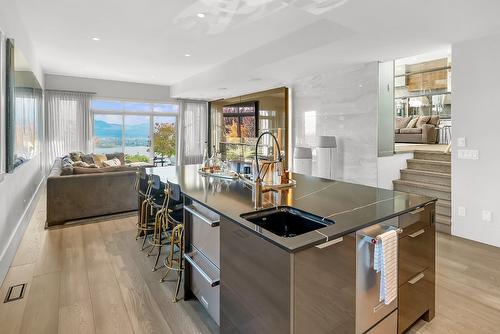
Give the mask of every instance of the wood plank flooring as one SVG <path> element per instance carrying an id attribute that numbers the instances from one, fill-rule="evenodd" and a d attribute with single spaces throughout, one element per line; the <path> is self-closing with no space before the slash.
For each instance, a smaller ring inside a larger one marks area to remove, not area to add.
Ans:
<path id="1" fill-rule="evenodd" d="M 174 275 L 165 283 L 158 282 L 164 271 L 151 272 L 154 257 L 146 257 L 145 252 L 138 251 L 141 243 L 135 240 L 135 217 L 114 219 L 48 230 L 44 230 L 45 214 L 45 197 L 43 193 L 9 271 L 0 289 L 2 302 L 9 285 L 26 282 L 28 286 L 24 299 L 0 305 L 0 334 L 31 333 L 176 333 L 218 333 L 219 329 L 196 300 L 171 302 L 175 283 Z M 437 240 L 437 262 L 436 317 L 430 324 L 420 320 L 409 332 L 414 334 L 473 333 L 500 333 L 500 249 L 455 237 L 439 234 Z"/>

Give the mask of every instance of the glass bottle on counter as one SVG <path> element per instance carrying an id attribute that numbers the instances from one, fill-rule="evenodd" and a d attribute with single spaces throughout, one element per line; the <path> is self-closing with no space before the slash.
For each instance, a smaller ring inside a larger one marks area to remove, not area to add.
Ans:
<path id="1" fill-rule="evenodd" d="M 210 170 L 212 173 L 217 172 L 219 172 L 221 168 L 220 159 L 220 157 L 216 149 L 216 147 L 214 144 L 211 158 L 209 160 L 209 164 Z"/>
<path id="2" fill-rule="evenodd" d="M 204 171 L 208 171 L 210 168 L 210 163 L 208 155 L 208 151 L 206 147 L 205 147 L 203 152 L 202 169 Z"/>

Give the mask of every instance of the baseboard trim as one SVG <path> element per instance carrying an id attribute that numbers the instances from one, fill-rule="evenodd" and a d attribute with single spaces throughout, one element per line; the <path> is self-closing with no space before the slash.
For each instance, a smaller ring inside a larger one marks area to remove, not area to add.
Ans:
<path id="1" fill-rule="evenodd" d="M 29 203 L 25 209 L 16 226 L 15 230 L 8 241 L 7 245 L 0 256 L 0 285 L 2 284 L 7 274 L 11 264 L 29 223 L 36 207 L 40 195 L 40 191 L 42 187 L 45 182 L 46 178 L 44 177 L 40 182 L 31 198 Z"/>
<path id="2" fill-rule="evenodd" d="M 46 222 L 45 228 L 50 230 L 63 228 L 69 226 L 79 225 L 83 225 L 101 222 L 110 220 L 114 220 L 128 218 L 132 217 L 137 216 L 139 210 L 128 211 L 124 212 L 105 215 L 91 217 L 74 220 L 63 222 L 65 223 L 54 225 L 48 226 Z"/>

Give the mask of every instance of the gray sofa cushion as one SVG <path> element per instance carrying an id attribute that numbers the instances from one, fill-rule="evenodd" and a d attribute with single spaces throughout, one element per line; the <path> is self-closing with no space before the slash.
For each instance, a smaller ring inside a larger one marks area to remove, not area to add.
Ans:
<path id="1" fill-rule="evenodd" d="M 422 132 L 422 128 L 402 128 L 404 129 L 400 129 L 400 133 L 403 134 L 421 134 Z"/>

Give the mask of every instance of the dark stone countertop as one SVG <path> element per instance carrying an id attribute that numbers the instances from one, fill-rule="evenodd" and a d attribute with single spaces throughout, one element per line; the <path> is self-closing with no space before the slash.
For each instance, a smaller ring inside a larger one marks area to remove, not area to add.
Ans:
<path id="1" fill-rule="evenodd" d="M 158 174 L 163 182 L 167 180 L 173 183 L 179 184 L 184 195 L 218 213 L 236 222 L 289 252 L 293 252 L 329 241 L 366 227 L 413 210 L 437 199 L 401 192 L 308 176 L 293 173 L 292 177 L 297 183 L 294 188 L 277 192 L 268 192 L 263 195 L 263 201 L 266 208 L 278 205 L 287 205 L 323 217 L 333 220 L 335 224 L 291 238 L 280 237 L 240 217 L 241 214 L 254 211 L 253 204 L 252 189 L 241 180 L 229 180 L 220 178 L 203 176 L 198 173 L 198 165 L 146 168 L 147 174 Z"/>

